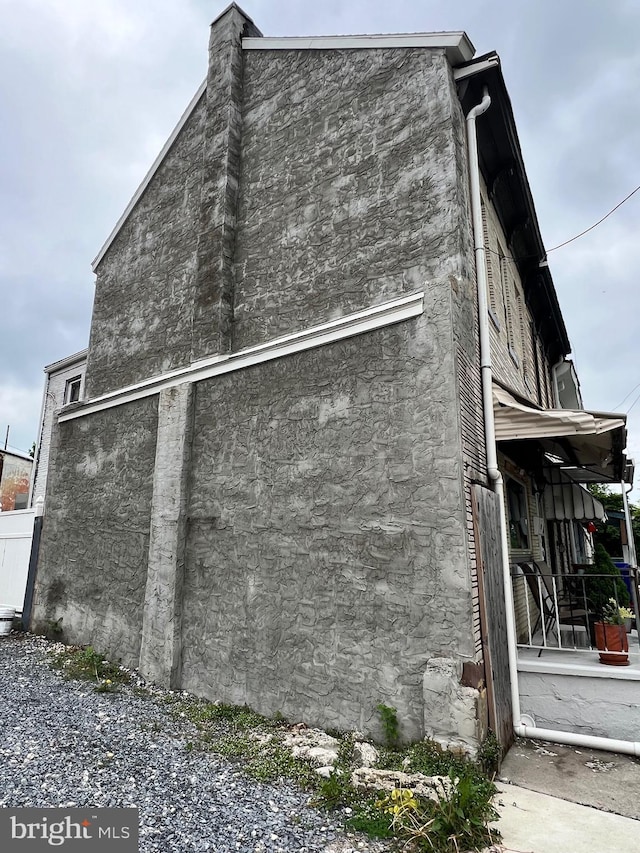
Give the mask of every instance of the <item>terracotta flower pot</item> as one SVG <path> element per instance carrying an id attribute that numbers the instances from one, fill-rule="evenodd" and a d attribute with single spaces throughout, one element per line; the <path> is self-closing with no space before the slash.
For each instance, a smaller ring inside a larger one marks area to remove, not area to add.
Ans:
<path id="1" fill-rule="evenodd" d="M 624 625 L 613 625 L 601 622 L 595 622 L 595 629 L 596 645 L 599 651 L 600 662 L 607 665 L 624 666 L 629 665 L 628 654 L 628 643 L 627 636 Z"/>

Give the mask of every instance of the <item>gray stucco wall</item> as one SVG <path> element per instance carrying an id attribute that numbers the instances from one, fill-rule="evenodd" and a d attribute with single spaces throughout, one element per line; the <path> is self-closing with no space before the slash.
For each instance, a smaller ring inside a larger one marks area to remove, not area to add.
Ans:
<path id="1" fill-rule="evenodd" d="M 47 621 L 62 618 L 65 641 L 92 644 L 101 651 L 131 666 L 138 666 L 148 554 L 150 510 L 156 435 L 157 398 L 145 400 L 54 427 L 54 431 L 33 618 L 36 630 L 45 630 Z"/>
<path id="2" fill-rule="evenodd" d="M 380 701 L 396 706 L 406 738 L 423 735 L 423 675 L 431 658 L 470 658 L 472 653 L 470 594 L 461 488 L 461 454 L 457 430 L 452 350 L 445 344 L 450 335 L 450 298 L 446 284 L 429 289 L 425 314 L 418 319 L 196 386 L 192 480 L 185 578 L 182 687 L 196 693 L 330 726 L 376 729 L 375 704 Z"/>
<path id="3" fill-rule="evenodd" d="M 86 379 L 86 395 L 93 397 L 190 363 L 192 310 L 197 269 L 197 247 L 201 198 L 203 121 L 205 113 L 204 97 L 183 129 L 141 198 L 98 267 Z"/>
<path id="4" fill-rule="evenodd" d="M 457 228 L 459 214 L 451 110 L 450 69 L 442 50 L 375 50 L 351 51 L 250 51 L 245 55 L 242 155 L 235 257 L 236 272 L 233 347 L 239 349 L 416 290 L 457 270 Z"/>
<path id="5" fill-rule="evenodd" d="M 330 726 L 377 729 L 376 703 L 395 705 L 406 739 L 434 733 L 445 737 L 473 729 L 477 690 L 459 697 L 462 662 L 474 660 L 472 586 L 466 522 L 457 347 L 474 352 L 474 344 L 456 338 L 458 317 L 471 324 L 466 197 L 458 184 L 463 174 L 461 120 L 449 66 L 442 50 L 278 51 L 241 53 L 239 37 L 245 22 L 233 7 L 213 27 L 207 93 L 100 265 L 86 381 L 90 397 L 218 352 L 246 347 L 415 291 L 424 291 L 425 313 L 410 321 L 197 384 L 177 413 L 171 394 L 163 394 L 157 430 L 157 400 L 148 400 L 63 423 L 45 530 L 37 613 L 41 620 L 63 616 L 68 639 L 89 642 L 129 663 L 138 663 L 141 630 L 147 634 L 147 671 L 196 693 Z M 171 619 L 172 654 L 154 654 L 160 631 L 158 599 Z M 182 493 L 171 498 L 161 461 Z"/>

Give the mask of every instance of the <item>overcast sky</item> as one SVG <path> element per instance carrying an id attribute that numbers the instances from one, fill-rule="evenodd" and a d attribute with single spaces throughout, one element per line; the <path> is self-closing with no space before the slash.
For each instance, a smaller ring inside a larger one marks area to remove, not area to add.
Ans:
<path id="1" fill-rule="evenodd" d="M 43 366 L 87 346 L 94 286 L 91 262 L 206 74 L 208 26 L 227 3 L 201 0 L 0 0 L 0 133 L 0 284 L 2 331 L 0 338 L 0 441 L 11 424 L 10 445 L 27 451 L 36 438 L 43 383 Z M 465 30 L 479 54 L 495 49 L 500 54 L 545 244 L 549 249 L 592 225 L 640 183 L 637 82 L 640 78 L 640 4 L 635 0 L 398 0 L 298 2 L 247 0 L 240 4 L 266 36 Z M 638 399 L 629 416 L 629 450 L 640 462 L 640 292 L 635 282 L 640 266 L 640 191 L 593 232 L 548 256 L 570 339 L 587 409 L 625 411 Z"/>

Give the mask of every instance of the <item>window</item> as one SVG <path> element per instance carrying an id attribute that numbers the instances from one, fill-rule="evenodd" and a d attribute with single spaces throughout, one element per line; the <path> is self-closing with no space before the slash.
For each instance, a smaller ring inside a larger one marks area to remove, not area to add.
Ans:
<path id="1" fill-rule="evenodd" d="M 509 537 L 511 550 L 529 550 L 528 505 L 525 487 L 518 481 L 508 477 L 506 483 L 506 490 L 509 526 Z"/>
<path id="2" fill-rule="evenodd" d="M 64 403 L 65 405 L 70 403 L 79 402 L 81 394 L 82 376 L 78 376 L 67 380 L 65 388 Z"/>

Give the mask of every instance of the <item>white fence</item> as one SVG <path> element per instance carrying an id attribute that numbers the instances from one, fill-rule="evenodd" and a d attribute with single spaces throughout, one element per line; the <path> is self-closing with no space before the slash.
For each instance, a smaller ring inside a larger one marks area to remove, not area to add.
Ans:
<path id="1" fill-rule="evenodd" d="M 6 512 L 0 512 L 0 605 L 14 607 L 17 611 L 22 612 L 25 596 L 35 519 L 37 511 L 35 507 L 30 509 Z"/>

